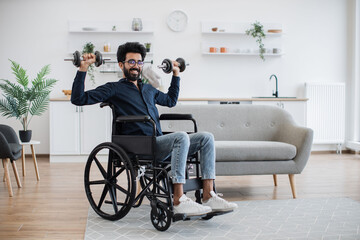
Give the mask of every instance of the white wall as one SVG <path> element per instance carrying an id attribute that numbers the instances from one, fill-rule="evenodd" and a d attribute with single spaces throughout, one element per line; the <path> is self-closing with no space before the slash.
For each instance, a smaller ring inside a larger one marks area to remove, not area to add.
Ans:
<path id="1" fill-rule="evenodd" d="M 303 86 L 305 82 L 347 82 L 349 69 L 347 67 L 348 61 L 347 38 L 348 34 L 347 21 L 348 1 L 336 0 L 237 0 L 203 0 L 193 1 L 155 0 L 151 1 L 145 0 L 130 1 L 116 0 L 64 0 L 60 1 L 52 0 L 1 0 L 0 5 L 0 78 L 13 79 L 8 59 L 15 60 L 28 70 L 29 76 L 34 76 L 40 68 L 46 64 L 51 64 L 52 71 L 51 76 L 60 80 L 52 93 L 52 97 L 62 97 L 61 89 L 70 89 L 76 70 L 70 63 L 62 61 L 68 52 L 68 20 L 92 20 L 96 18 L 103 20 L 127 20 L 136 17 L 153 20 L 155 26 L 154 41 L 154 63 L 160 63 L 163 58 L 175 58 L 180 56 L 188 60 L 191 64 L 182 76 L 180 97 L 245 97 L 270 95 L 274 84 L 268 81 L 269 76 L 274 73 L 279 77 L 279 91 L 282 96 L 292 96 L 303 97 Z M 261 22 L 275 22 L 282 23 L 286 33 L 282 40 L 286 55 L 279 58 L 268 58 L 264 63 L 260 58 L 239 56 L 205 56 L 200 53 L 201 41 L 200 24 L 201 20 L 251 22 L 257 20 Z M 38 153 L 49 153 L 49 116 L 48 112 L 41 117 L 34 117 L 30 127 L 33 131 L 33 138 L 43 142 L 38 148 Z M 169 13 L 177 8 L 183 10 L 189 15 L 189 24 L 185 32 L 177 33 L 170 31 L 165 22 Z M 0 121 L 11 125 L 17 130 L 22 126 L 14 119 L 0 118 Z M 100 83 L 117 80 L 115 76 L 96 80 Z M 167 81 L 171 76 L 161 75 Z"/>

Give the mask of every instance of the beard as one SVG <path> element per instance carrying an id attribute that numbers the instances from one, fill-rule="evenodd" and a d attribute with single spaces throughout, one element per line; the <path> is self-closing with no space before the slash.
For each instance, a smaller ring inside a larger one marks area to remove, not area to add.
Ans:
<path id="1" fill-rule="evenodd" d="M 128 80 L 133 81 L 140 79 L 140 75 L 141 73 L 139 69 L 135 68 L 126 69 L 125 66 L 123 70 L 124 75 Z M 134 72 L 131 72 L 132 71 Z"/>

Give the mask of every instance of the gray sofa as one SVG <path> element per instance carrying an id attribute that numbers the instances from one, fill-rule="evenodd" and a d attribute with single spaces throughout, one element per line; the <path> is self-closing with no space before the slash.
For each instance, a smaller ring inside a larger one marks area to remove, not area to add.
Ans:
<path id="1" fill-rule="evenodd" d="M 167 108 L 159 107 L 159 113 L 191 113 L 196 120 L 198 127 L 198 131 L 207 131 L 213 133 L 215 138 L 216 154 L 216 175 L 273 175 L 275 187 L 277 184 L 276 174 L 288 174 L 292 191 L 293 197 L 296 198 L 295 180 L 294 175 L 302 172 L 308 160 L 311 150 L 313 138 L 313 132 L 311 129 L 299 126 L 295 124 L 290 114 L 281 108 L 271 106 L 253 105 L 224 105 L 211 104 L 207 105 L 178 105 L 173 108 Z M 162 121 L 162 131 L 192 131 L 192 123 L 183 121 Z"/>

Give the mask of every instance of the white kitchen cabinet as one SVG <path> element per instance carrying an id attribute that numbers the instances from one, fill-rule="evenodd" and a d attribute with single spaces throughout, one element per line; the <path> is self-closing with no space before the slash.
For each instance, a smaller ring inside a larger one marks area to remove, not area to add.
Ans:
<path id="1" fill-rule="evenodd" d="M 99 104 L 87 106 L 76 106 L 67 101 L 50 101 L 50 159 L 52 155 L 88 155 L 95 146 L 103 142 L 111 140 L 111 113 L 110 108 L 100 108 Z"/>
<path id="2" fill-rule="evenodd" d="M 285 101 L 278 100 L 274 101 L 252 101 L 252 104 L 257 105 L 267 105 L 276 106 L 281 108 L 289 112 L 292 116 L 296 123 L 302 126 L 306 126 L 306 101 Z"/>

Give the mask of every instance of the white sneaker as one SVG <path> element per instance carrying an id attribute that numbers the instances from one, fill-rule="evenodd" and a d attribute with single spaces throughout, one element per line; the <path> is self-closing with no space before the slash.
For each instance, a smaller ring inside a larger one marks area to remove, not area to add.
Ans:
<path id="1" fill-rule="evenodd" d="M 217 211 L 228 211 L 236 209 L 238 207 L 236 203 L 229 202 L 224 199 L 218 196 L 221 194 L 217 194 L 213 191 L 211 191 L 210 194 L 212 196 L 207 202 L 203 202 L 203 205 L 211 207 L 212 211 L 216 212 Z"/>
<path id="2" fill-rule="evenodd" d="M 212 210 L 210 207 L 206 206 L 204 206 L 195 202 L 184 194 L 179 198 L 180 204 L 176 206 L 174 204 L 174 214 L 185 214 L 189 216 L 194 216 L 203 215 L 208 213 L 212 211 Z"/>

